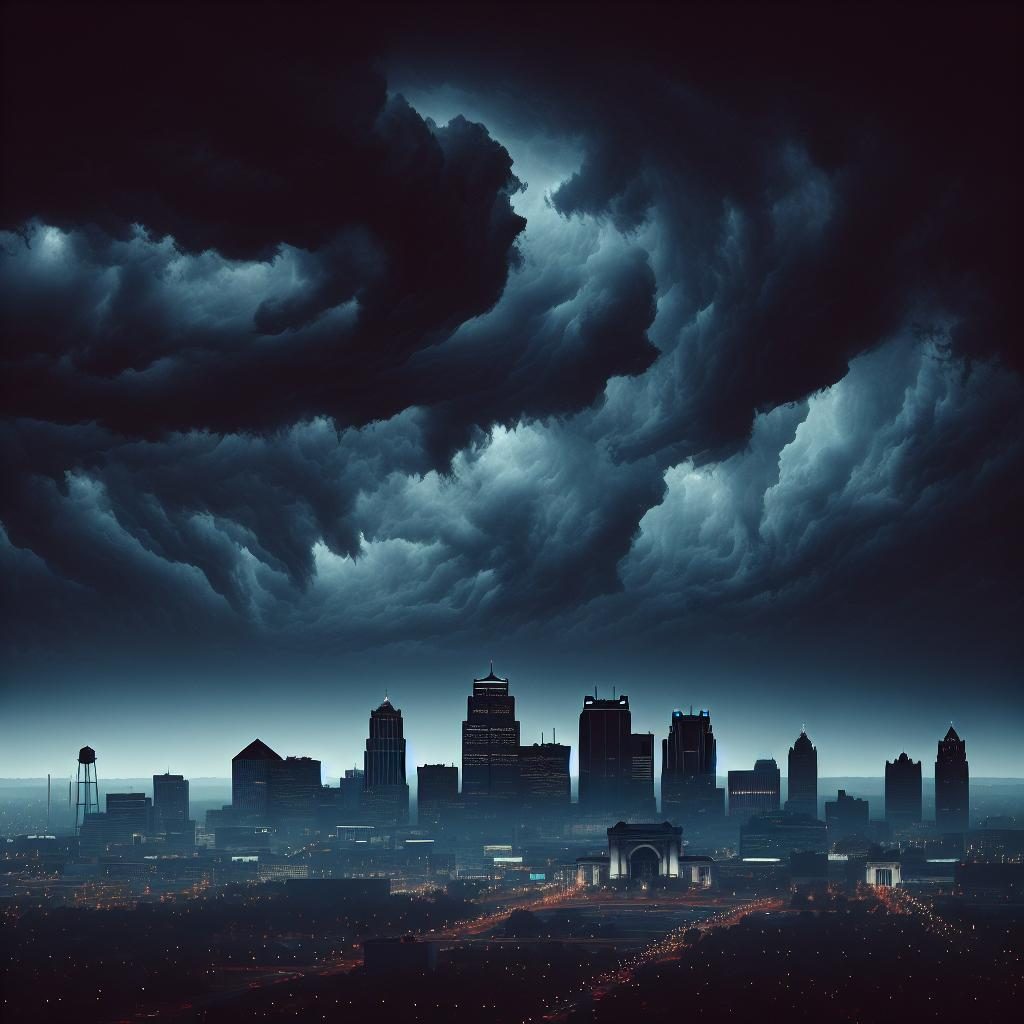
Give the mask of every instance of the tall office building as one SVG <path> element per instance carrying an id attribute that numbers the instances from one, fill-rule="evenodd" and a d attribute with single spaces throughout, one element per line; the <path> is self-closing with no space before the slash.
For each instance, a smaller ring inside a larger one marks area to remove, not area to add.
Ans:
<path id="1" fill-rule="evenodd" d="M 353 768 L 345 770 L 344 777 L 339 780 L 340 800 L 340 809 L 347 814 L 354 816 L 360 812 L 362 805 L 362 797 L 365 786 L 365 773 L 363 769 Z"/>
<path id="2" fill-rule="evenodd" d="M 458 781 L 458 769 L 455 765 L 428 764 L 417 767 L 417 797 L 418 819 L 420 825 L 433 825 L 442 824 L 451 817 L 459 802 Z"/>
<path id="3" fill-rule="evenodd" d="M 922 785 L 921 762 L 912 760 L 903 751 L 898 758 L 892 762 L 885 762 L 885 820 L 891 825 L 904 826 L 920 822 L 922 818 Z"/>
<path id="4" fill-rule="evenodd" d="M 788 811 L 817 817 L 817 786 L 818 774 L 816 749 L 812 744 L 805 731 L 801 732 L 788 754 L 788 798 L 784 809 Z"/>
<path id="5" fill-rule="evenodd" d="M 270 779 L 269 808 L 272 817 L 279 819 L 308 819 L 316 813 L 321 799 L 322 785 L 322 764 L 317 758 L 289 756 L 272 764 Z"/>
<path id="6" fill-rule="evenodd" d="M 628 696 L 622 695 L 608 700 L 587 695 L 579 721 L 579 804 L 582 811 L 620 813 L 633 803 L 633 755 L 634 747 Z"/>
<path id="7" fill-rule="evenodd" d="M 778 811 L 780 807 L 780 771 L 775 759 L 758 759 L 752 770 L 736 770 L 728 772 L 729 806 L 729 817 L 749 817 Z"/>
<path id="8" fill-rule="evenodd" d="M 409 793 L 406 775 L 406 748 L 401 711 L 396 709 L 386 697 L 381 705 L 370 713 L 369 734 L 364 755 L 364 803 L 372 816 L 396 824 L 408 822 Z"/>
<path id="9" fill-rule="evenodd" d="M 635 814 L 642 817 L 653 818 L 656 812 L 656 802 L 654 786 L 654 733 L 631 733 L 631 755 L 630 798 L 629 809 Z"/>
<path id="10" fill-rule="evenodd" d="M 662 815 L 675 824 L 688 823 L 722 816 L 724 812 L 724 791 L 716 786 L 717 754 L 715 739 L 708 710 L 701 710 L 694 714 L 692 707 L 689 714 L 674 709 L 670 722 L 668 737 L 662 741 Z"/>
<path id="11" fill-rule="evenodd" d="M 462 726 L 462 797 L 467 806 L 486 804 L 496 807 L 511 806 L 516 800 L 519 788 L 518 761 L 520 742 L 520 725 L 515 716 L 515 698 L 509 694 L 509 680 L 495 675 L 492 662 L 488 676 L 473 680 L 473 690 L 467 701 L 467 716 Z"/>
<path id="12" fill-rule="evenodd" d="M 232 809 L 236 814 L 264 816 L 270 812 L 270 801 L 271 777 L 275 765 L 283 760 L 278 754 L 257 738 L 232 759 Z"/>
<path id="13" fill-rule="evenodd" d="M 106 798 L 106 821 L 108 841 L 129 842 L 136 836 L 145 836 L 152 831 L 152 799 L 142 793 L 107 793 Z"/>
<path id="14" fill-rule="evenodd" d="M 825 817 L 830 843 L 851 836 L 866 836 L 869 828 L 869 803 L 865 800 L 849 796 L 845 790 L 839 789 L 836 801 L 827 801 L 825 805 Z"/>
<path id="15" fill-rule="evenodd" d="M 530 746 L 520 746 L 519 752 L 520 795 L 523 806 L 533 813 L 549 813 L 568 812 L 571 800 L 571 785 L 569 769 L 570 747 L 562 744 L 541 742 Z"/>
<path id="16" fill-rule="evenodd" d="M 944 738 L 938 745 L 937 759 L 935 763 L 935 801 L 937 830 L 945 832 L 959 832 L 968 830 L 969 820 L 969 769 L 965 745 L 951 725 Z"/>
<path id="17" fill-rule="evenodd" d="M 182 776 L 166 773 L 153 776 L 153 807 L 157 825 L 162 831 L 173 832 L 183 831 L 189 818 L 189 781 Z"/>

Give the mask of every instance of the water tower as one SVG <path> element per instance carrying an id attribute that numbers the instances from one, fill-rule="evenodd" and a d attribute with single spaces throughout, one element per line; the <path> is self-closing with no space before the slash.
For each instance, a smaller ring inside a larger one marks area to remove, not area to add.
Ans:
<path id="1" fill-rule="evenodd" d="M 75 831 L 77 835 L 85 819 L 86 815 L 99 812 L 98 782 L 96 772 L 96 754 L 94 749 L 85 745 L 79 752 L 77 774 L 77 793 L 75 807 Z"/>

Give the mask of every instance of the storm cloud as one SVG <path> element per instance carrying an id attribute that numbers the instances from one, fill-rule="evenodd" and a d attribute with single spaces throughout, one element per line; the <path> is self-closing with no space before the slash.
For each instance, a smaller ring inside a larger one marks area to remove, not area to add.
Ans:
<path id="1" fill-rule="evenodd" d="M 655 39 L 646 7 L 621 35 L 568 9 L 541 26 L 511 26 L 504 46 L 468 11 L 423 25 L 407 10 L 391 24 L 269 8 L 251 20 L 229 9 L 165 18 L 159 40 L 145 35 L 142 17 L 64 10 L 45 57 L 61 74 L 43 74 L 34 46 L 44 23 L 27 8 L 8 15 L 0 284 L 4 353 L 2 542 L 8 651 L 19 665 L 104 644 L 163 642 L 331 653 L 412 644 L 523 642 L 538 648 L 767 649 L 872 636 L 883 653 L 918 646 L 937 630 L 1010 663 L 1019 595 L 1022 436 L 1020 358 L 1012 316 L 1019 160 L 1005 123 L 1008 70 L 985 49 L 1006 46 L 982 24 L 970 34 L 941 19 L 919 32 L 901 15 L 881 43 L 864 23 L 819 53 L 791 12 L 741 31 L 703 11 L 700 32 Z"/>

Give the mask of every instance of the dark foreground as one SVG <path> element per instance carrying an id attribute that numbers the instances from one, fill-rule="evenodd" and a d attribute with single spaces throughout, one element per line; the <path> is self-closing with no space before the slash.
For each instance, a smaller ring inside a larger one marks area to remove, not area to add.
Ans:
<path id="1" fill-rule="evenodd" d="M 715 907 L 579 893 L 492 915 L 445 900 L 408 900 L 387 930 L 407 926 L 438 943 L 438 967 L 430 972 L 366 971 L 356 945 L 322 938 L 323 921 L 308 931 L 261 935 L 261 927 L 281 928 L 271 902 L 230 907 L 223 901 L 196 903 L 186 912 L 147 908 L 141 917 L 99 910 L 61 911 L 6 920 L 2 935 L 4 998 L 0 1019 L 45 1024 L 159 1020 L 174 1024 L 307 1021 L 495 1022 L 558 1021 L 568 1024 L 695 1020 L 882 1021 L 960 1020 L 977 1022 L 1008 1018 L 1024 999 L 1021 952 L 1024 947 L 1024 920 L 1019 913 L 942 913 L 902 893 L 863 891 L 855 897 L 823 895 L 809 902 L 774 897 Z M 374 925 L 351 921 L 367 935 Z"/>

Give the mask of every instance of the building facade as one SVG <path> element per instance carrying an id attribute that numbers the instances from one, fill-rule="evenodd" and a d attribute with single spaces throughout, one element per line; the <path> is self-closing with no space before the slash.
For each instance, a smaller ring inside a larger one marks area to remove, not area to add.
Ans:
<path id="1" fill-rule="evenodd" d="M 945 832 L 965 832 L 969 826 L 969 768 L 965 745 L 951 725 L 944 738 L 939 742 L 935 770 L 935 809 L 937 830 Z"/>
<path id="2" fill-rule="evenodd" d="M 658 823 L 630 824 L 620 822 L 607 830 L 608 843 L 609 881 L 629 880 L 646 881 L 656 878 L 680 878 L 680 870 L 682 829 L 667 822 Z"/>
<path id="3" fill-rule="evenodd" d="M 656 810 L 656 800 L 654 786 L 654 733 L 631 733 L 630 810 L 635 814 L 645 817 L 654 817 Z"/>
<path id="4" fill-rule="evenodd" d="M 754 815 L 776 812 L 780 809 L 780 797 L 781 779 L 779 769 L 775 759 L 758 759 L 752 770 L 733 770 L 728 773 L 729 803 L 729 817 L 749 818 Z"/>
<path id="5" fill-rule="evenodd" d="M 520 797 L 523 808 L 532 812 L 547 813 L 567 813 L 571 803 L 570 747 L 561 743 L 541 743 L 528 746 L 521 746 L 518 752 L 520 784 Z"/>
<path id="6" fill-rule="evenodd" d="M 816 818 L 818 814 L 818 775 L 817 752 L 805 731 L 801 732 L 788 754 L 788 797 L 785 810 L 796 813 L 809 815 Z"/>
<path id="7" fill-rule="evenodd" d="M 409 792 L 406 774 L 406 743 L 401 712 L 387 698 L 371 712 L 364 759 L 364 789 L 363 798 L 364 810 L 372 817 L 388 823 L 399 824 L 408 822 Z"/>
<path id="8" fill-rule="evenodd" d="M 579 808 L 586 812 L 604 812 L 619 813 L 630 805 L 633 795 L 633 744 L 628 696 L 622 695 L 607 700 L 587 695 L 579 718 Z"/>
<path id="9" fill-rule="evenodd" d="M 455 765 L 428 764 L 417 767 L 417 794 L 418 820 L 421 825 L 436 825 L 444 823 L 451 815 L 459 803 L 458 769 Z"/>
<path id="10" fill-rule="evenodd" d="M 922 822 L 922 785 L 921 762 L 910 759 L 906 752 L 902 752 L 898 758 L 892 762 L 885 762 L 885 819 L 892 826 L 905 826 Z"/>
<path id="11" fill-rule="evenodd" d="M 167 773 L 153 776 L 153 804 L 157 825 L 164 831 L 176 832 L 184 830 L 185 824 L 189 819 L 189 782 L 183 776 Z"/>
<path id="12" fill-rule="evenodd" d="M 269 810 L 271 817 L 277 819 L 307 819 L 315 815 L 320 801 L 322 788 L 322 764 L 317 758 L 289 756 L 272 764 L 270 775 Z"/>
<path id="13" fill-rule="evenodd" d="M 866 836 L 869 828 L 869 803 L 865 800 L 849 796 L 845 790 L 838 790 L 836 801 L 827 801 L 825 805 L 826 822 L 830 843 L 852 836 Z"/>
<path id="14" fill-rule="evenodd" d="M 283 760 L 278 754 L 257 738 L 232 759 L 232 808 L 237 814 L 261 816 L 266 816 L 270 810 L 271 777 L 275 764 Z"/>
<path id="15" fill-rule="evenodd" d="M 672 822 L 692 823 L 704 819 L 721 817 L 724 813 L 724 791 L 716 786 L 717 750 L 709 712 L 705 708 L 694 715 L 692 706 L 689 715 L 677 709 L 672 714 L 668 736 L 662 743 L 662 814 Z"/>
<path id="16" fill-rule="evenodd" d="M 467 700 L 467 716 L 462 726 L 462 797 L 467 805 L 489 804 L 494 807 L 511 807 L 516 801 L 519 789 L 518 760 L 520 741 L 520 724 L 515 716 L 515 697 L 509 694 L 509 680 L 495 675 L 492 664 L 488 676 L 473 680 L 473 693 Z"/>

